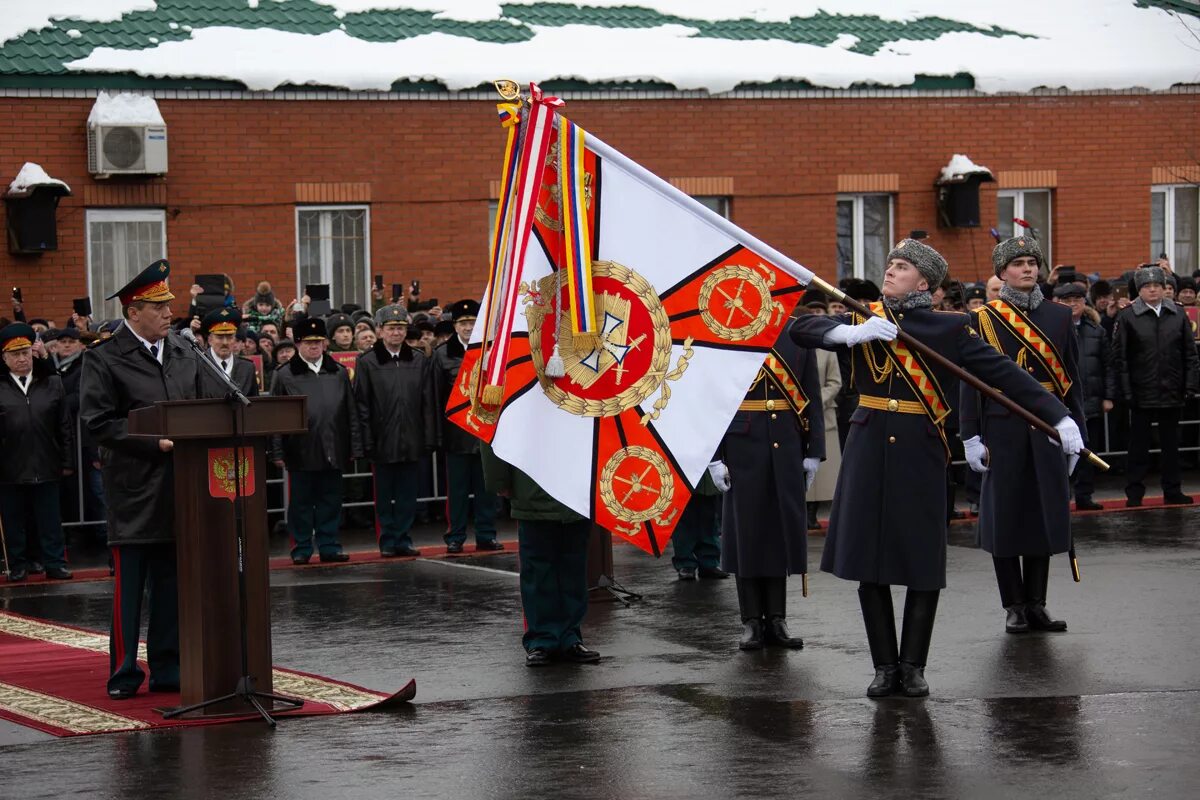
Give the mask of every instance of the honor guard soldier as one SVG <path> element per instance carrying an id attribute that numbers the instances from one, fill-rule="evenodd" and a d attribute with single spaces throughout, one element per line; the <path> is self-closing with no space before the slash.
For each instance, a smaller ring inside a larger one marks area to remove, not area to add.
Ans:
<path id="1" fill-rule="evenodd" d="M 592 521 L 555 500 L 524 472 L 498 458 L 488 445 L 482 445 L 481 454 L 487 484 L 491 491 L 510 500 L 513 519 L 517 520 L 521 602 L 526 624 L 522 640 L 526 653 L 526 667 L 543 667 L 556 660 L 578 663 L 595 663 L 601 655 L 583 644 L 581 628 L 588 606 L 587 561 Z"/>
<path id="2" fill-rule="evenodd" d="M 504 545 L 497 541 L 496 520 L 497 497 L 484 484 L 479 439 L 455 425 L 442 424 L 442 445 L 445 456 L 448 493 L 449 524 L 445 539 L 448 553 L 461 553 L 467 536 L 468 520 L 474 517 L 476 550 L 502 550 Z M 473 299 L 456 301 L 448 309 L 453 317 L 454 335 L 433 351 L 434 379 L 438 411 L 440 417 L 457 380 L 463 359 L 480 307 Z"/>
<path id="3" fill-rule="evenodd" d="M 191 346 L 178 335 L 169 333 L 172 316 L 168 261 L 158 260 L 149 266 L 108 300 L 119 297 L 125 322 L 112 335 L 84 353 L 80 408 L 82 424 L 99 446 L 103 483 L 108 509 L 108 541 L 114 555 L 114 606 L 110 639 L 110 673 L 107 692 L 112 699 L 132 698 L 145 677 L 137 661 L 143 590 L 148 586 L 149 621 L 147 640 L 150 692 L 179 690 L 179 660 L 172 440 L 129 437 L 127 417 L 131 411 L 163 401 L 203 397 L 200 365 Z"/>
<path id="4" fill-rule="evenodd" d="M 381 556 L 387 557 L 420 555 L 411 540 L 411 529 L 415 518 L 419 485 L 419 467 L 421 458 L 436 445 L 437 425 L 430 359 L 404 342 L 410 315 L 401 305 L 387 305 L 377 311 L 376 322 L 380 336 L 371 349 L 358 356 L 354 391 L 365 456 L 373 462 L 377 532 Z"/>
<path id="5" fill-rule="evenodd" d="M 1001 406 L 982 398 L 973 387 L 961 386 L 962 437 L 969 467 L 982 475 L 978 537 L 981 547 L 992 555 L 1002 606 L 1007 612 L 1006 631 L 1019 634 L 1031 630 L 1066 631 L 1066 623 L 1052 618 L 1046 608 L 1050 556 L 1071 549 L 1070 492 L 1069 474 L 1077 458 L 1066 459 L 1058 445 Z M 972 313 L 972 322 L 986 342 L 1021 368 L 1066 405 L 1081 431 L 1086 428 L 1078 366 L 1078 345 L 1070 309 L 1045 299 L 1037 281 L 1045 260 L 1036 238 L 1024 235 L 997 243 L 992 256 L 995 272 L 1002 282 L 999 297 Z"/>
<path id="6" fill-rule="evenodd" d="M 296 323 L 294 327 L 298 343 L 298 354 L 276 371 L 271 391 L 272 396 L 307 396 L 307 433 L 274 437 L 273 458 L 277 466 L 288 468 L 289 496 L 287 512 L 287 525 L 292 538 L 291 558 L 294 564 L 307 564 L 312 556 L 314 532 L 321 563 L 349 561 L 338 540 L 343 495 L 342 476 L 354 458 L 361 457 L 360 428 L 353 392 L 347 371 L 324 352 L 327 346 L 325 322 L 319 318 L 307 318 Z"/>
<path id="7" fill-rule="evenodd" d="M 793 337 L 800 345 L 850 348 L 860 403 L 852 417 L 822 559 L 822 570 L 859 583 L 859 597 L 876 676 L 866 692 L 870 698 L 900 693 L 917 698 L 930 692 L 924 674 L 940 589 L 944 588 L 947 542 L 945 469 L 949 450 L 942 425 L 951 401 L 941 389 L 950 376 L 896 338 L 897 325 L 932 349 L 980 378 L 1058 429 L 1066 453 L 1078 453 L 1082 447 L 1081 435 L 1065 407 L 1022 369 L 981 340 L 964 313 L 933 311 L 929 288 L 938 286 L 947 274 L 947 263 L 933 247 L 905 238 L 888 255 L 881 302 L 871 304 L 869 319 L 851 313 L 837 317 L 804 316 L 792 324 Z M 907 586 L 901 641 L 898 648 L 890 585 Z"/>
<path id="8" fill-rule="evenodd" d="M 786 623 L 786 576 L 807 573 L 807 510 L 804 493 L 812 483 L 825 451 L 824 419 L 814 353 L 795 344 L 786 329 L 767 356 L 732 421 L 719 449 L 720 461 L 710 464 L 709 471 L 718 487 L 727 487 L 723 502 L 722 527 L 722 568 L 735 575 L 743 629 L 739 649 L 759 650 L 766 644 L 790 648 L 803 648 L 802 638 L 790 636 Z"/>
<path id="9" fill-rule="evenodd" d="M 0 449 L 9 456 L 0 460 L 0 515 L 3 523 L 0 534 L 6 538 L 9 581 L 23 581 L 27 574 L 27 521 L 34 520 L 42 560 L 47 579 L 70 579 L 72 574 L 66 567 L 60 503 L 60 482 L 65 476 L 73 474 L 75 466 L 74 421 L 62 381 L 49 360 L 35 357 L 32 350 L 36 335 L 34 329 L 25 322 L 7 324 L 0 332 L 0 351 L 4 355 L 0 367 Z"/>
<path id="10" fill-rule="evenodd" d="M 242 318 L 240 310 L 230 307 L 223 307 L 207 313 L 202 322 L 202 331 L 208 345 L 208 354 L 216 365 L 236 384 L 242 393 L 248 397 L 258 396 L 256 369 L 250 360 L 234 354 L 234 346 Z M 205 392 L 211 396 L 222 397 L 228 392 L 227 387 L 206 370 L 203 377 L 206 382 Z"/>

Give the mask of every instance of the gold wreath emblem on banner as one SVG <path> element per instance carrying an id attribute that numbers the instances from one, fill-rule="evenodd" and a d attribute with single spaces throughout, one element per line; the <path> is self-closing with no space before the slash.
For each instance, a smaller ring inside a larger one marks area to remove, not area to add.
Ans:
<path id="1" fill-rule="evenodd" d="M 472 404 L 465 417 L 466 423 L 476 431 L 481 430 L 475 421 L 475 419 L 485 424 L 493 424 L 497 421 L 499 414 L 499 409 L 490 409 L 477 402 L 475 393 L 482 369 L 482 358 L 479 358 L 471 369 L 467 370 L 460 369 L 458 388 L 462 395 L 470 400 Z"/>
<path id="2" fill-rule="evenodd" d="M 771 291 L 776 282 L 776 273 L 760 262 L 757 268 L 765 274 L 761 275 L 753 268 L 738 265 L 723 267 L 712 273 L 703 283 L 699 292 L 698 303 L 702 321 L 708 329 L 721 338 L 730 341 L 743 341 L 759 335 L 767 326 L 775 315 L 782 319 L 784 312 L 783 305 L 772 298 Z M 714 292 L 725 299 L 721 306 L 726 313 L 724 321 L 718 320 L 708 305 Z M 745 293 L 748 286 L 759 295 L 758 311 L 753 313 L 747 308 Z"/>
<path id="3" fill-rule="evenodd" d="M 593 277 L 606 277 L 622 283 L 641 303 L 650 318 L 651 332 L 631 332 L 629 326 L 635 302 L 629 297 L 602 292 L 596 296 L 598 318 L 606 321 L 601 331 L 593 336 L 576 337 L 572 330 L 569 314 L 563 313 L 555 335 L 568 377 L 557 380 L 545 377 L 544 367 L 553 347 L 543 347 L 544 324 L 547 317 L 553 322 L 553 300 L 559 288 L 557 274 L 542 277 L 535 285 L 522 284 L 531 352 L 540 383 L 551 402 L 569 413 L 579 416 L 600 417 L 615 416 L 653 395 L 668 380 L 676 380 L 682 375 L 691 352 L 690 346 L 678 360 L 675 369 L 669 371 L 673 345 L 669 318 L 650 282 L 628 267 L 612 261 L 593 262 Z M 578 396 L 568 389 L 573 385 L 585 390 L 611 371 L 618 386 L 627 378 L 622 354 L 643 347 L 651 348 L 650 367 L 642 376 L 628 376 L 632 382 L 613 396 L 600 398 Z"/>
<path id="4" fill-rule="evenodd" d="M 645 521 L 654 519 L 657 524 L 666 524 L 665 520 L 658 519 L 670 505 L 673 497 L 674 485 L 670 468 L 662 455 L 648 448 L 636 445 L 623 448 L 615 452 L 608 460 L 600 474 L 599 484 L 601 499 L 607 509 L 620 521 L 636 526 Z M 641 510 L 630 507 L 628 503 L 644 494 L 654 496 L 653 502 Z"/>

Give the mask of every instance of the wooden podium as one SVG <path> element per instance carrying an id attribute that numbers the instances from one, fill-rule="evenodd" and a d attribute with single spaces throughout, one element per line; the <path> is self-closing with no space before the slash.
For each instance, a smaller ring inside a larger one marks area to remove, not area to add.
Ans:
<path id="1" fill-rule="evenodd" d="M 272 692 L 272 674 L 265 444 L 271 435 L 302 433 L 307 430 L 305 396 L 252 398 L 248 407 L 222 399 L 166 401 L 130 413 L 128 420 L 129 434 L 171 439 L 174 443 L 175 536 L 177 549 L 179 607 L 181 706 L 188 706 L 233 693 L 242 673 L 235 500 L 236 494 L 234 449 L 241 435 L 244 455 L 244 560 L 248 666 L 257 691 Z M 209 707 L 189 718 L 247 713 L 247 706 L 237 698 Z"/>

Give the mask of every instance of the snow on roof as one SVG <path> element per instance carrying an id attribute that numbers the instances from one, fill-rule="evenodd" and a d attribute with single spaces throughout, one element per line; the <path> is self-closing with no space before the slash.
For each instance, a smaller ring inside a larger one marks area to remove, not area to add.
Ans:
<path id="1" fill-rule="evenodd" d="M 88 118 L 89 127 L 100 125 L 166 125 L 154 99 L 150 96 L 127 93 L 108 94 L 102 90 L 98 95 Z"/>
<path id="2" fill-rule="evenodd" d="M 450 90 L 473 89 L 499 77 L 529 80 L 575 79 L 592 83 L 651 81 L 721 94 L 741 84 L 799 81 L 834 89 L 866 84 L 909 86 L 920 76 L 972 75 L 976 89 L 985 92 L 1022 92 L 1041 87 L 1076 90 L 1165 89 L 1177 84 L 1200 82 L 1200 19 L 1125 0 L 1009 0 L 1003 4 L 947 0 L 582 0 L 567 9 L 641 8 L 642 22 L 623 22 L 624 12 L 614 11 L 597 24 L 594 16 L 581 15 L 579 24 L 519 23 L 522 9 L 547 8 L 534 0 L 506 0 L 504 5 L 486 0 L 315 0 L 343 16 L 367 9 L 407 9 L 434 13 L 437 20 L 507 21 L 527 26 L 528 39 L 490 42 L 461 31 L 462 22 L 394 41 L 356 37 L 346 30 L 307 32 L 265 27 L 195 26 L 188 37 L 138 49 L 103 46 L 65 64 L 71 71 L 130 72 L 148 77 L 233 79 L 254 90 L 272 90 L 283 84 L 333 86 L 356 90 L 389 90 L 398 81 L 437 81 Z M 855 15 L 903 22 L 938 19 L 975 27 L 922 39 L 897 36 L 869 53 L 854 49 Z M 794 26 L 809 24 L 808 14 L 847 28 L 828 45 L 763 36 L 739 38 L 736 25 L 704 30 L 713 20 L 749 20 Z M 645 22 L 645 14 L 669 14 L 661 24 Z M 117 6 L 120 0 L 103 0 L 102 5 Z"/>
<path id="3" fill-rule="evenodd" d="M 940 183 L 947 183 L 962 182 L 972 175 L 985 174 L 991 177 L 992 173 L 990 169 L 975 164 L 968 156 L 961 154 L 954 154 L 948 164 L 941 169 Z"/>
<path id="4" fill-rule="evenodd" d="M 60 187 L 63 194 L 71 194 L 70 187 L 64 182 L 49 176 L 39 164 L 32 162 L 26 162 L 10 185 L 5 195 L 6 198 L 21 198 L 29 196 L 36 188 L 49 186 Z"/>
<path id="5" fill-rule="evenodd" d="M 6 0 L 0 19 L 0 44 L 32 30 L 38 30 L 51 26 L 52 20 L 66 18 L 102 22 L 113 21 L 132 11 L 152 10 L 157 6 L 155 0 Z"/>

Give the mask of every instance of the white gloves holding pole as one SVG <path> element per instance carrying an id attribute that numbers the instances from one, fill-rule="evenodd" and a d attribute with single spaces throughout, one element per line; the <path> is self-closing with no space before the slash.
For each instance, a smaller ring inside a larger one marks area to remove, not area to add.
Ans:
<path id="1" fill-rule="evenodd" d="M 1068 416 L 1058 422 L 1055 427 L 1059 434 L 1062 450 L 1068 457 L 1068 475 L 1072 474 L 1079 460 L 1084 444 L 1083 437 L 1078 426 L 1072 417 Z"/>
<path id="2" fill-rule="evenodd" d="M 843 345 L 850 347 L 869 341 L 892 341 L 897 337 L 898 329 L 896 325 L 885 318 L 874 316 L 857 325 L 842 324 L 828 330 L 824 335 L 822 341 L 824 345 Z"/>

